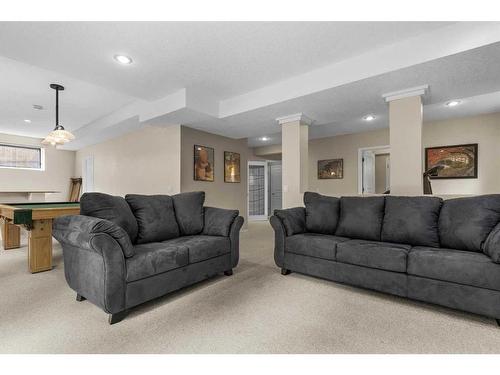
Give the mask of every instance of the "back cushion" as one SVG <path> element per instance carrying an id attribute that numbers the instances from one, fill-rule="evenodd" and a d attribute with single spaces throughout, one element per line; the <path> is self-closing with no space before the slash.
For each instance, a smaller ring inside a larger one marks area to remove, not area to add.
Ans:
<path id="1" fill-rule="evenodd" d="M 172 196 L 164 195 L 139 195 L 131 194 L 124 197 L 131 208 L 138 224 L 138 228 L 137 243 L 159 242 L 170 239 L 175 238 L 179 236 L 179 230 L 174 211 Z"/>
<path id="2" fill-rule="evenodd" d="M 355 239 L 375 240 L 380 241 L 381 235 L 381 230 L 384 212 L 384 197 L 340 197 L 340 220 L 335 234 L 339 236 L 349 237 Z"/>
<path id="3" fill-rule="evenodd" d="M 129 206 L 123 197 L 109 195 L 102 193 L 84 193 L 80 200 L 80 211 L 82 215 L 100 218 L 111 221 L 125 230 L 134 244 L 138 233 L 138 224 Z"/>
<path id="4" fill-rule="evenodd" d="M 382 241 L 408 244 L 416 246 L 420 246 L 439 247 L 439 236 L 438 225 L 439 215 L 442 204 L 442 199 L 435 197 L 407 197 L 387 196 L 385 203 L 385 211 L 382 229 L 381 239 Z"/>
<path id="5" fill-rule="evenodd" d="M 340 202 L 339 198 L 326 196 L 311 192 L 304 192 L 304 201 L 306 213 L 306 228 L 308 232 L 324 234 L 334 234 L 338 223 Z"/>
<path id="6" fill-rule="evenodd" d="M 473 197 L 451 199 L 444 201 L 439 220 L 439 231 L 441 246 L 454 249 L 474 251 L 481 251 L 483 242 L 485 241 L 488 235 L 500 220 L 500 195 L 485 195 Z"/>
<path id="7" fill-rule="evenodd" d="M 172 196 L 175 212 L 175 214 L 181 235 L 195 235 L 202 232 L 204 224 L 204 211 L 203 207 L 205 198 L 205 192 L 186 192 L 188 193 L 183 193 Z"/>

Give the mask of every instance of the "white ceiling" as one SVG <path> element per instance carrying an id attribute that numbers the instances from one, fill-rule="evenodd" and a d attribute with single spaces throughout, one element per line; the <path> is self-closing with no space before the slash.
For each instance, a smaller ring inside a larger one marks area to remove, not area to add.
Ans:
<path id="1" fill-rule="evenodd" d="M 0 132 L 43 137 L 53 126 L 54 91 L 47 87 L 52 82 L 62 83 L 68 89 L 61 94 L 61 122 L 70 130 L 75 131 L 78 140 L 69 145 L 74 149 L 138 128 L 144 124 L 164 125 L 179 123 L 235 138 L 249 138 L 249 145 L 263 144 L 254 137 L 279 133 L 274 118 L 302 111 L 315 120 L 310 137 L 319 137 L 387 126 L 382 93 L 423 84 L 431 85 L 431 93 L 426 99 L 426 118 L 441 119 L 451 115 L 438 104 L 451 98 L 476 97 L 464 102 L 455 113 L 466 114 L 499 108 L 493 92 L 500 91 L 500 78 L 497 67 L 500 56 L 500 37 L 500 23 L 360 22 L 218 22 L 214 23 L 162 22 L 0 22 Z M 115 53 L 124 53 L 135 59 L 131 66 L 120 66 L 112 58 Z M 365 113 L 375 113 L 378 119 L 370 124 L 360 120 Z M 32 104 L 46 105 L 47 111 L 33 111 Z M 32 119 L 32 124 L 24 124 L 24 118 Z"/>

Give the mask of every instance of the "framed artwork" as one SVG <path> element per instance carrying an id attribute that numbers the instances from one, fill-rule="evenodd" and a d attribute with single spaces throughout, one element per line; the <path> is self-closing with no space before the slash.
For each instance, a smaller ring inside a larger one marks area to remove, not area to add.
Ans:
<path id="1" fill-rule="evenodd" d="M 198 145 L 194 145 L 194 180 L 199 181 L 203 181 L 214 182 L 214 149 L 209 147 Z"/>
<path id="2" fill-rule="evenodd" d="M 343 179 L 343 159 L 328 159 L 326 160 L 318 160 L 318 179 Z"/>
<path id="3" fill-rule="evenodd" d="M 241 183 L 240 172 L 240 155 L 239 153 L 224 151 L 224 182 L 231 183 Z"/>
<path id="4" fill-rule="evenodd" d="M 437 167 L 429 177 L 433 179 L 447 179 L 478 178 L 478 144 L 464 144 L 462 145 L 455 145 L 435 147 L 430 147 L 425 149 L 425 172 L 432 168 Z"/>

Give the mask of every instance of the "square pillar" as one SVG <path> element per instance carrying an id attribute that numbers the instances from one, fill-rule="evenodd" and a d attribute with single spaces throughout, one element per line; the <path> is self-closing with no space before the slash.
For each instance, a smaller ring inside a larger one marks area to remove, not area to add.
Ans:
<path id="1" fill-rule="evenodd" d="M 423 114 L 422 97 L 428 89 L 427 85 L 418 87 L 387 94 L 383 95 L 389 106 L 390 148 L 390 187 L 391 195 L 423 195 L 423 151 L 422 142 Z"/>
<path id="2" fill-rule="evenodd" d="M 303 206 L 303 194 L 308 188 L 308 127 L 312 121 L 304 115 L 300 113 L 298 114 L 277 118 L 277 122 L 282 126 L 282 200 L 284 208 Z"/>

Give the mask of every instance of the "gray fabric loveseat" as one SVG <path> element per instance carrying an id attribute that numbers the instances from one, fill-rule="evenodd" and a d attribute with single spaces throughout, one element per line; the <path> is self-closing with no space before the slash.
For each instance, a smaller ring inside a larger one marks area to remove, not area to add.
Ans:
<path id="1" fill-rule="evenodd" d="M 435 197 L 374 196 L 370 197 L 329 197 L 307 191 L 304 195 L 305 206 L 276 211 L 270 220 L 275 232 L 275 262 L 285 275 L 292 271 L 462 310 L 495 318 L 500 326 L 500 195 L 489 195 L 445 200 Z"/>
<path id="2" fill-rule="evenodd" d="M 123 319 L 130 308 L 168 293 L 211 277 L 223 272 L 229 277 L 239 261 L 239 233 L 244 220 L 237 211 L 208 207 L 204 207 L 204 192 L 191 192 L 172 196 L 162 195 L 128 195 L 124 198 L 100 193 L 85 193 L 81 199 L 81 215 L 59 217 L 54 220 L 53 235 L 62 245 L 66 280 L 71 288 L 76 291 L 78 301 L 89 300 L 109 314 L 109 323 L 113 324 Z"/>

